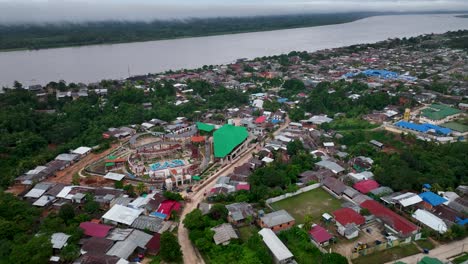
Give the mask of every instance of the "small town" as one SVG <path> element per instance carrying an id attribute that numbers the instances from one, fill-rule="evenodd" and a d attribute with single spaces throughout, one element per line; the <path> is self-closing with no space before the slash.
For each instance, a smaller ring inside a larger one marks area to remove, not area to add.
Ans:
<path id="1" fill-rule="evenodd" d="M 11 88 L 4 88 L 3 95 L 18 93 L 31 94 L 36 106 L 23 113 L 34 113 L 35 119 L 50 116 L 63 121 L 64 135 L 57 134 L 51 125 L 48 148 L 54 156 L 31 158 L 6 185 L 5 192 L 13 195 L 40 211 L 41 227 L 36 236 L 52 244 L 52 251 L 46 256 L 49 263 L 114 264 L 137 263 L 295 263 L 419 263 L 423 264 L 456 263 L 457 258 L 467 259 L 468 190 L 467 159 L 468 113 L 468 54 L 466 49 L 457 48 L 457 39 L 468 36 L 468 30 L 437 35 L 433 34 L 313 52 L 299 52 L 253 59 L 240 59 L 228 65 L 206 65 L 199 69 L 174 71 L 87 84 L 59 82 L 24 87 L 19 81 Z M 28 135 L 19 135 L 1 146 L 0 155 L 14 157 L 8 152 L 10 142 L 25 140 Z M 79 125 L 99 115 L 102 123 L 83 132 Z M 93 135 L 93 139 L 67 140 L 78 133 Z M 1 126 L 13 136 L 15 119 Z M 117 121 L 106 119 L 106 112 L 112 112 Z M 53 147 L 66 142 L 66 148 Z M 120 124 L 111 128 L 105 124 Z"/>

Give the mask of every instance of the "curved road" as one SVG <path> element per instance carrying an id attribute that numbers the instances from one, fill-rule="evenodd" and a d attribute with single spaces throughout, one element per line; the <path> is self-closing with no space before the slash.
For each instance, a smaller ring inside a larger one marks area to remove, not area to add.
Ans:
<path id="1" fill-rule="evenodd" d="M 184 263 L 191 264 L 203 264 L 205 263 L 202 257 L 196 248 L 192 243 L 189 238 L 188 230 L 184 227 L 183 222 L 187 214 L 197 208 L 197 205 L 205 199 L 204 194 L 210 190 L 216 184 L 216 179 L 223 175 L 226 175 L 232 173 L 235 167 L 239 166 L 247 162 L 251 158 L 253 153 L 257 151 L 258 144 L 255 144 L 245 152 L 236 160 L 222 169 L 214 175 L 197 190 L 190 196 L 191 202 L 186 204 L 180 216 L 180 221 L 178 231 L 178 237 L 183 255 Z M 274 132 L 275 136 L 288 126 L 290 121 L 288 117 L 286 117 L 285 122 L 278 130 Z"/>

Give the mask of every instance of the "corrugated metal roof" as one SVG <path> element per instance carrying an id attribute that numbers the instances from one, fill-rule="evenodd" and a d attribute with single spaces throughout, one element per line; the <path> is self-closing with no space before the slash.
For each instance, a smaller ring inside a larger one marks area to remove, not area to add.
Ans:
<path id="1" fill-rule="evenodd" d="M 214 156 L 218 158 L 222 158 L 228 155 L 232 150 L 243 142 L 248 137 L 248 133 L 246 127 L 241 127 L 230 125 L 225 125 L 213 133 L 213 137 L 214 143 Z"/>
<path id="2" fill-rule="evenodd" d="M 258 232 L 262 237 L 263 240 L 266 245 L 270 250 L 278 261 L 283 261 L 288 259 L 293 258 L 293 255 L 289 250 L 281 241 L 275 234 L 272 230 L 267 228 L 263 228 L 262 230 Z"/>

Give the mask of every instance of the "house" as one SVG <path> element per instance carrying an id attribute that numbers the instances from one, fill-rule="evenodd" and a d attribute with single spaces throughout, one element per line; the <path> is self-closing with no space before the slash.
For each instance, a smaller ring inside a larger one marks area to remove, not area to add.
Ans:
<path id="1" fill-rule="evenodd" d="M 228 218 L 227 216 L 228 222 L 229 222 L 235 225 L 239 225 L 245 223 L 247 219 L 252 218 L 252 220 L 255 215 L 255 212 L 253 208 L 250 204 L 243 202 L 239 203 L 237 203 L 226 205 L 226 209 L 228 210 Z"/>
<path id="2" fill-rule="evenodd" d="M 153 237 L 150 239 L 146 245 L 147 253 L 151 255 L 158 255 L 160 250 L 161 244 L 160 239 L 161 235 L 158 233 L 154 233 Z"/>
<path id="3" fill-rule="evenodd" d="M 134 209 L 124 206 L 117 204 L 116 204 L 102 216 L 102 218 L 106 224 L 106 221 L 115 225 L 120 224 L 124 224 L 130 226 L 135 220 L 142 212 L 141 210 Z"/>
<path id="4" fill-rule="evenodd" d="M 319 167 L 331 170 L 334 174 L 339 174 L 345 170 L 343 167 L 336 163 L 328 160 L 322 160 L 322 161 L 315 163 Z"/>
<path id="5" fill-rule="evenodd" d="M 295 219 L 285 210 L 280 210 L 267 214 L 266 214 L 259 219 L 259 226 L 263 228 L 269 228 L 275 232 L 276 232 L 287 229 L 295 225 Z"/>
<path id="6" fill-rule="evenodd" d="M 313 225 L 310 231 L 309 230 L 309 234 L 312 240 L 316 243 L 321 246 L 326 246 L 330 243 L 329 242 L 333 237 L 326 229 L 319 225 Z"/>
<path id="7" fill-rule="evenodd" d="M 348 239 L 351 239 L 357 237 L 359 233 L 359 229 L 356 227 L 363 225 L 365 222 L 365 218 L 352 209 L 350 208 L 342 208 L 337 210 L 332 213 L 334 216 L 337 227 L 337 230 L 340 235 L 344 236 Z"/>
<path id="8" fill-rule="evenodd" d="M 345 190 L 347 186 L 344 183 L 337 179 L 333 177 L 326 177 L 322 182 L 323 186 L 321 187 L 324 187 L 338 196 L 341 196 Z"/>
<path id="9" fill-rule="evenodd" d="M 333 176 L 334 174 L 331 170 L 325 169 L 320 169 L 317 171 L 306 171 L 300 174 L 299 175 L 299 181 L 305 184 L 311 182 L 311 181 L 318 182 L 322 182 L 322 181 L 324 178 Z"/>
<path id="10" fill-rule="evenodd" d="M 353 188 L 359 191 L 364 194 L 366 194 L 375 189 L 379 187 L 379 183 L 374 180 L 365 180 L 358 182 L 355 184 L 354 184 Z"/>
<path id="11" fill-rule="evenodd" d="M 272 230 L 267 228 L 264 228 L 258 232 L 262 238 L 265 244 L 268 248 L 273 257 L 274 263 L 277 264 L 283 264 L 294 263 L 294 256 L 278 237 L 276 235 Z"/>
<path id="12" fill-rule="evenodd" d="M 138 248 L 142 250 L 146 250 L 146 246 L 153 236 L 138 230 L 133 230 L 125 239 L 121 241 L 117 241 L 110 250 L 106 253 L 107 255 L 116 256 L 124 259 L 128 259 L 131 254 Z"/>
<path id="13" fill-rule="evenodd" d="M 222 244 L 223 245 L 228 245 L 232 239 L 239 239 L 238 235 L 231 224 L 227 223 L 222 224 L 212 228 L 210 229 L 215 232 L 214 236 L 213 237 L 214 240 L 216 245 Z"/>
<path id="14" fill-rule="evenodd" d="M 161 203 L 157 211 L 161 216 L 165 216 L 165 220 L 169 220 L 173 211 L 179 211 L 181 206 L 181 205 L 179 202 L 171 200 L 166 200 L 162 202 Z"/>
<path id="15" fill-rule="evenodd" d="M 347 178 L 351 180 L 351 182 L 356 183 L 360 181 L 365 180 L 373 179 L 373 173 L 369 171 L 362 171 L 364 172 L 356 173 L 351 173 L 347 174 Z"/>
<path id="16" fill-rule="evenodd" d="M 80 147 L 76 149 L 71 152 L 72 154 L 79 155 L 80 158 L 82 158 L 90 153 L 92 149 L 91 148 L 82 146 L 83 147 Z"/>
<path id="17" fill-rule="evenodd" d="M 387 230 L 391 232 L 396 234 L 401 237 L 408 237 L 416 233 L 419 229 L 418 227 L 406 219 L 387 208 L 381 204 L 373 200 L 367 200 L 360 204 L 361 207 L 367 209 L 372 214 L 382 221 Z"/>
<path id="18" fill-rule="evenodd" d="M 424 202 L 425 202 L 424 205 L 426 208 L 431 209 L 436 206 L 440 205 L 448 201 L 448 200 L 432 192 L 428 191 L 420 194 L 419 195 Z"/>
<path id="19" fill-rule="evenodd" d="M 415 193 L 407 192 L 405 193 L 395 193 L 387 196 L 381 197 L 381 201 L 382 200 L 386 203 L 400 206 L 400 208 L 405 207 L 405 208 L 409 206 L 415 205 L 423 201 L 419 195 Z"/>
<path id="20" fill-rule="evenodd" d="M 68 240 L 71 236 L 64 233 L 59 232 L 57 233 L 52 234 L 51 238 L 52 248 L 55 250 L 61 250 L 65 245 L 66 247 L 67 243 Z"/>
<path id="21" fill-rule="evenodd" d="M 108 225 L 100 224 L 92 222 L 83 222 L 78 226 L 83 230 L 85 235 L 93 237 L 103 238 L 107 236 L 109 232 L 113 227 Z"/>
<path id="22" fill-rule="evenodd" d="M 90 237 L 92 238 L 85 239 L 83 244 L 81 248 L 81 252 L 83 252 L 83 254 L 89 254 L 98 255 L 102 254 L 103 255 L 108 251 L 111 249 L 115 242 L 109 239 L 97 237 Z"/>
<path id="23" fill-rule="evenodd" d="M 448 228 L 444 221 L 438 217 L 431 213 L 425 210 L 419 209 L 418 209 L 413 213 L 412 217 L 414 218 L 423 224 L 436 231 L 442 234 L 446 232 Z"/>

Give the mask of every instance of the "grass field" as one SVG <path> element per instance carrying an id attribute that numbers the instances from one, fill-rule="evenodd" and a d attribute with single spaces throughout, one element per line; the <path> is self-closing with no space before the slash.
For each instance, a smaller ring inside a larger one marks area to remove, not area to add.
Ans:
<path id="1" fill-rule="evenodd" d="M 453 260 L 452 262 L 456 264 L 460 264 L 468 260 L 468 253 L 464 253 L 464 254 L 454 259 Z"/>
<path id="2" fill-rule="evenodd" d="M 420 253 L 420 251 L 414 244 L 410 243 L 410 244 L 403 246 L 398 246 L 393 248 L 378 252 L 365 256 L 360 257 L 352 260 L 353 264 L 360 264 L 379 263 L 383 263 L 388 262 L 402 258 L 412 255 Z"/>
<path id="3" fill-rule="evenodd" d="M 315 189 L 293 197 L 282 200 L 270 205 L 276 210 L 285 209 L 289 213 L 295 218 L 297 224 L 302 224 L 304 221 L 304 215 L 310 214 L 315 222 L 319 222 L 322 214 L 326 212 L 330 213 L 335 210 L 341 208 L 341 202 L 329 194 L 321 188 Z"/>
<path id="4" fill-rule="evenodd" d="M 246 225 L 248 226 L 239 227 L 239 234 L 242 241 L 246 242 L 253 234 L 258 232 L 259 230 L 257 227 L 253 226 Z"/>
<path id="5" fill-rule="evenodd" d="M 434 248 L 434 246 L 431 241 L 427 240 L 426 240 L 422 239 L 424 240 L 419 240 L 414 242 L 419 246 L 424 249 L 429 249 L 429 250 Z"/>

